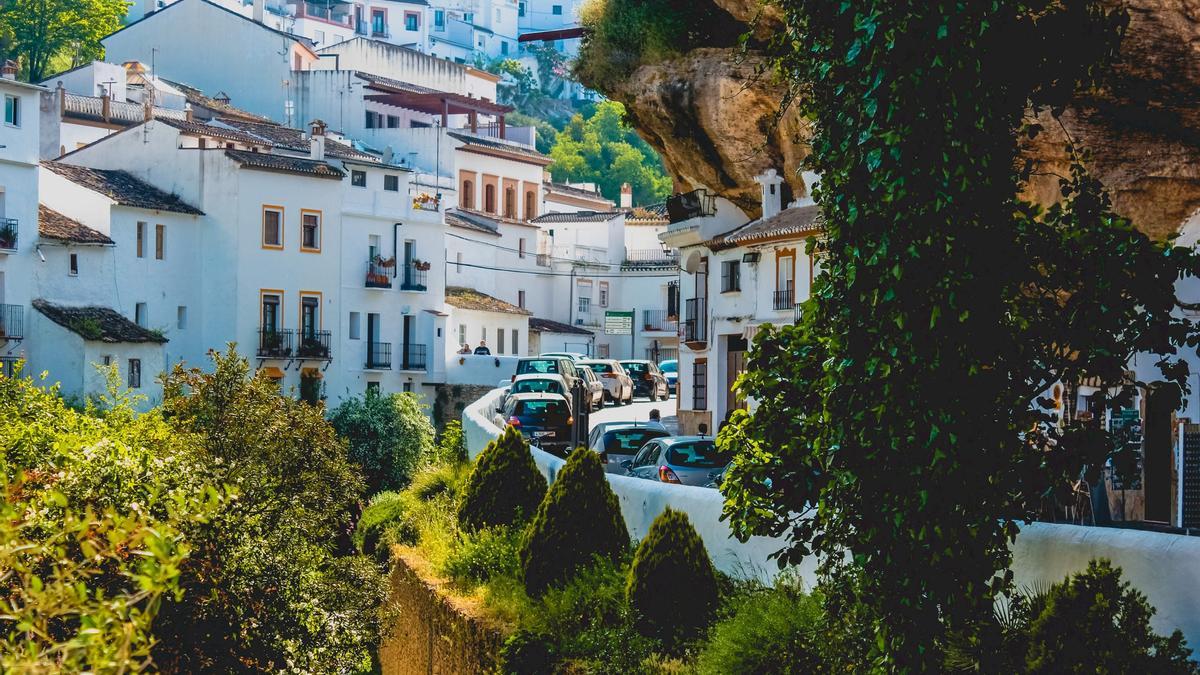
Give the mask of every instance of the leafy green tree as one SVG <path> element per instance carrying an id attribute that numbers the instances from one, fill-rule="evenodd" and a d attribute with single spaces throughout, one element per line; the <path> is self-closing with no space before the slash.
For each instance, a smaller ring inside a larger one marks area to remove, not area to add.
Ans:
<path id="1" fill-rule="evenodd" d="M 561 182 L 592 182 L 599 186 L 601 194 L 615 201 L 619 201 L 621 184 L 628 183 L 632 186 L 635 203 L 649 203 L 660 201 L 670 194 L 672 181 L 665 173 L 658 155 L 624 120 L 624 107 L 616 101 L 605 101 L 597 104 L 589 117 L 577 113 L 556 136 L 549 153 L 554 162 L 550 168 L 554 180 Z"/>
<path id="2" fill-rule="evenodd" d="M 781 563 L 817 553 L 830 580 L 853 574 L 857 582 L 837 586 L 852 597 L 837 601 L 863 608 L 877 634 L 876 655 L 884 669 L 937 671 L 946 634 L 990 617 L 993 599 L 1011 584 L 1010 547 L 1021 521 L 1037 516 L 1043 495 L 1103 461 L 1109 446 L 1072 424 L 1061 430 L 1044 395 L 1055 382 L 1092 378 L 1123 393 L 1111 405 L 1128 401 L 1127 362 L 1135 353 L 1173 355 L 1181 345 L 1196 344 L 1195 330 L 1176 312 L 1175 281 L 1200 269 L 1193 251 L 1151 241 L 1114 213 L 1102 186 L 1087 174 L 1085 149 L 1068 148 L 1076 162 L 1061 184 L 1061 202 L 1043 209 L 1019 199 L 1032 170 L 1018 158 L 1018 134 L 1037 135 L 1032 112 L 1053 116 L 1079 88 L 1097 85 L 1116 50 L 1126 16 L 1094 0 L 1007 2 L 797 0 L 784 6 L 788 28 L 780 37 L 778 70 L 794 83 L 798 103 L 815 124 L 809 165 L 822 177 L 816 196 L 827 226 L 818 249 L 823 269 L 797 325 L 762 331 L 757 335 L 739 391 L 761 402 L 753 415 L 740 414 L 721 434 L 720 443 L 740 450 L 722 486 L 735 533 L 787 536 Z M 1182 387 L 1187 369 L 1173 356 L 1159 361 L 1167 386 Z"/>
<path id="3" fill-rule="evenodd" d="M 508 426 L 500 437 L 489 443 L 476 459 L 463 487 L 457 511 L 458 522 L 464 530 L 473 531 L 488 527 L 513 525 L 531 518 L 546 494 L 547 483 L 534 462 L 528 444 L 517 429 Z"/>
<path id="4" fill-rule="evenodd" d="M 435 431 L 426 414 L 427 410 L 416 395 L 410 392 L 383 394 L 369 388 L 364 395 L 346 399 L 330 413 L 330 421 L 339 435 L 348 441 L 350 459 L 359 466 L 366 480 L 368 494 L 405 487 L 420 461 L 431 456 L 435 448 Z"/>
<path id="5" fill-rule="evenodd" d="M 100 39 L 118 29 L 130 3 L 125 0 L 8 0 L 0 6 L 0 23 L 12 37 L 11 54 L 19 58 L 28 81 L 36 82 L 45 78 L 53 58 L 65 55 L 73 67 L 103 56 Z"/>
<path id="6" fill-rule="evenodd" d="M 635 616 L 635 625 L 642 634 L 662 640 L 668 649 L 682 649 L 685 643 L 697 637 L 708 625 L 719 602 L 716 574 L 703 542 L 684 513 L 668 508 L 653 521 L 645 538 L 637 548 L 628 575 L 627 598 Z"/>
<path id="7" fill-rule="evenodd" d="M 561 585 L 599 559 L 616 564 L 623 558 L 629 547 L 629 538 L 616 496 L 608 482 L 597 453 L 581 446 L 571 453 L 537 510 L 520 551 L 520 557 L 525 587 L 531 596 L 540 596 L 549 588 Z"/>

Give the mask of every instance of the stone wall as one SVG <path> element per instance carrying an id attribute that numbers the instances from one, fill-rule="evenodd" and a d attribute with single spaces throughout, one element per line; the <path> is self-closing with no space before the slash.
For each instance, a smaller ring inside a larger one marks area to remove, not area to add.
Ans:
<path id="1" fill-rule="evenodd" d="M 423 560 L 410 551 L 395 549 L 390 601 L 399 611 L 393 631 L 383 640 L 379 654 L 383 675 L 480 674 L 494 672 L 499 651 L 507 634 L 507 628 L 485 618 L 468 600 L 452 597 L 442 591 L 443 582 L 432 577 Z"/>
<path id="2" fill-rule="evenodd" d="M 435 427 L 439 429 L 443 428 L 448 421 L 461 419 L 464 408 L 493 389 L 495 385 L 439 384 L 433 385 L 435 392 L 431 413 Z"/>

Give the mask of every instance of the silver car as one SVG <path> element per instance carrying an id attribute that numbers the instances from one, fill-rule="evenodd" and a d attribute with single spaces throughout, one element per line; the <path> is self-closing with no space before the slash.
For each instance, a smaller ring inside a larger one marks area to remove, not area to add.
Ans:
<path id="1" fill-rule="evenodd" d="M 585 388 L 590 396 L 590 403 L 589 410 L 598 410 L 603 408 L 606 390 L 604 384 L 596 374 L 589 368 L 582 367 L 577 369 L 584 382 Z"/>
<path id="2" fill-rule="evenodd" d="M 624 474 L 625 470 L 622 465 L 633 460 L 638 451 L 649 441 L 670 436 L 669 432 L 660 423 L 618 422 L 600 423 L 590 431 L 588 446 L 599 454 L 604 465 L 606 473 Z"/>
<path id="3" fill-rule="evenodd" d="M 617 405 L 623 405 L 632 403 L 633 393 L 633 381 L 617 361 L 610 359 L 587 359 L 577 363 L 580 368 L 586 368 L 591 370 L 599 377 L 605 388 L 605 399 Z"/>
<path id="4" fill-rule="evenodd" d="M 731 457 L 717 448 L 711 436 L 682 436 L 654 439 L 645 444 L 632 460 L 624 463 L 625 475 L 669 483 L 708 487 L 729 463 Z"/>

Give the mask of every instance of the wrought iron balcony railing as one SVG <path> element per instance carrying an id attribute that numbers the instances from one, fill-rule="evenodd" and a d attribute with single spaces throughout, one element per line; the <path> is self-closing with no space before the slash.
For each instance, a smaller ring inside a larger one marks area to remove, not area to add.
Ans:
<path id="1" fill-rule="evenodd" d="M 13 251 L 17 250 L 18 240 L 18 220 L 10 218 L 0 218 L 0 251 Z"/>
<path id="2" fill-rule="evenodd" d="M 426 345 L 420 344 L 407 343 L 403 345 L 400 370 L 424 370 L 427 368 Z"/>
<path id="3" fill-rule="evenodd" d="M 293 355 L 295 339 L 295 331 L 288 329 L 268 328 L 259 329 L 259 340 L 257 355 L 264 358 L 289 358 Z"/>
<path id="4" fill-rule="evenodd" d="M 298 343 L 296 354 L 298 358 L 304 359 L 331 360 L 331 332 L 320 330 L 302 330 L 297 333 Z"/>
<path id="5" fill-rule="evenodd" d="M 715 195 L 709 195 L 706 189 L 701 188 L 690 192 L 673 195 L 667 199 L 666 204 L 668 218 L 671 224 L 699 217 L 716 215 Z"/>
<path id="6" fill-rule="evenodd" d="M 395 262 L 389 259 L 384 259 L 376 257 L 376 258 L 367 262 L 367 266 L 365 278 L 365 287 L 370 288 L 374 288 L 387 289 L 392 287 L 392 280 L 395 270 Z"/>
<path id="7" fill-rule="evenodd" d="M 643 330 L 648 331 L 678 333 L 678 324 L 677 317 L 670 316 L 666 310 L 644 310 L 643 319 Z"/>
<path id="8" fill-rule="evenodd" d="M 707 342 L 707 327 L 706 298 L 700 297 L 685 300 L 684 315 L 684 340 L 688 342 Z"/>
<path id="9" fill-rule="evenodd" d="M 789 285 L 786 288 L 774 291 L 773 296 L 773 308 L 776 310 L 785 310 L 792 309 L 795 304 L 795 295 L 793 286 Z"/>
<path id="10" fill-rule="evenodd" d="M 0 343 L 7 341 L 15 341 L 23 339 L 23 323 L 24 307 L 21 305 L 5 304 L 0 304 Z"/>
<path id="11" fill-rule="evenodd" d="M 367 353 L 365 365 L 365 369 L 382 370 L 386 370 L 391 368 L 392 364 L 392 347 L 391 343 L 381 342 L 367 342 Z"/>
<path id="12" fill-rule="evenodd" d="M 402 267 L 401 277 L 402 275 L 401 289 L 411 291 L 426 291 L 427 275 L 430 264 L 416 261 L 410 261 Z"/>

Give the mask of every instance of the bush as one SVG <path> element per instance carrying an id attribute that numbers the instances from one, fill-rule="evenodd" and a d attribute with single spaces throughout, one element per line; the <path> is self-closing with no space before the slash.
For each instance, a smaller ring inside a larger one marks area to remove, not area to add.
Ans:
<path id="1" fill-rule="evenodd" d="M 520 544 L 521 531 L 501 526 L 465 535 L 453 548 L 441 567 L 441 572 L 462 587 L 468 588 L 502 576 L 516 577 L 519 572 L 518 552 Z"/>
<path id="2" fill-rule="evenodd" d="M 627 592 L 629 604 L 635 615 L 635 625 L 642 634 L 660 639 L 671 648 L 697 637 L 709 622 L 718 603 L 717 578 L 703 542 L 684 513 L 667 508 L 652 524 L 645 538 L 638 547 L 629 571 Z"/>
<path id="3" fill-rule="evenodd" d="M 499 671 L 505 675 L 540 675 L 551 671 L 555 661 L 553 645 L 549 637 L 544 634 L 526 630 L 518 630 L 506 640 L 499 653 Z"/>
<path id="4" fill-rule="evenodd" d="M 477 458 L 464 486 L 457 513 L 459 525 L 467 531 L 497 526 L 512 526 L 531 516 L 546 493 L 546 480 L 538 471 L 527 444 L 516 429 L 508 427 L 497 440 L 490 443 Z"/>
<path id="5" fill-rule="evenodd" d="M 468 460 L 465 442 L 465 438 L 460 420 L 451 420 L 444 427 L 438 437 L 434 455 L 431 459 L 431 463 L 458 464 L 464 463 Z"/>
<path id="6" fill-rule="evenodd" d="M 389 563 L 391 556 L 390 550 L 393 545 L 416 545 L 425 532 L 427 538 L 452 539 L 456 534 L 453 521 L 453 505 L 464 475 L 465 466 L 460 464 L 431 465 L 417 472 L 408 488 L 400 492 L 382 492 L 374 496 L 360 517 L 354 535 L 354 542 L 360 552 L 371 555 L 381 563 Z"/>
<path id="7" fill-rule="evenodd" d="M 819 634 L 824 618 L 821 596 L 802 593 L 798 588 L 782 585 L 777 587 L 744 594 L 732 599 L 724 617 L 713 626 L 696 662 L 696 672 L 702 675 L 723 675 L 727 673 L 744 673 L 803 674 L 817 672 L 829 672 L 834 669 L 823 666 Z M 865 663 L 860 663 L 857 668 L 852 667 L 844 672 L 865 669 Z"/>
<path id="8" fill-rule="evenodd" d="M 598 456 L 594 451 L 580 447 L 571 454 L 538 508 L 520 552 L 524 584 L 530 595 L 539 597 L 550 587 L 568 580 L 580 569 L 592 565 L 597 557 L 615 564 L 628 552 L 629 539 L 616 497 L 607 481 Z"/>
<path id="9" fill-rule="evenodd" d="M 421 460 L 433 455 L 435 432 L 426 415 L 426 410 L 414 393 L 383 394 L 369 388 L 363 396 L 346 399 L 330 413 L 330 421 L 339 435 L 349 441 L 349 458 L 360 466 L 366 479 L 368 495 L 383 490 L 396 490 L 406 486 Z"/>
<path id="10" fill-rule="evenodd" d="M 354 537 L 356 546 L 361 553 L 373 556 L 381 562 L 388 562 L 390 555 L 387 549 L 394 543 L 416 543 L 417 533 L 410 523 L 404 521 L 405 501 L 402 494 L 389 491 L 380 493 L 373 497 L 370 504 L 363 511 L 357 524 Z"/>

